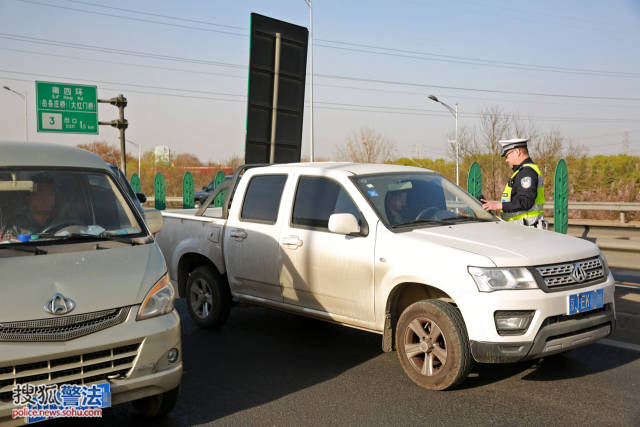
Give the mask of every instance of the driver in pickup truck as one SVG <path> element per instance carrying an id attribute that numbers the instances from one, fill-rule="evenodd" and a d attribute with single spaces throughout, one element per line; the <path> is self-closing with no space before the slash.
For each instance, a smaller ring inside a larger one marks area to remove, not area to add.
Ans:
<path id="1" fill-rule="evenodd" d="M 515 221 L 526 226 L 532 226 L 537 228 L 546 229 L 546 223 L 543 219 L 543 206 L 545 202 L 543 177 L 539 167 L 532 160 L 529 156 L 527 145 L 528 139 L 499 140 L 502 150 L 502 155 L 513 172 L 503 192 L 501 201 L 489 201 L 482 199 L 484 210 L 499 210 L 503 219 L 507 221 Z"/>
<path id="2" fill-rule="evenodd" d="M 401 183 L 391 184 L 385 198 L 385 209 L 387 216 L 389 222 L 394 225 L 406 222 L 408 219 L 405 211 L 407 203 L 408 192 L 411 187 L 411 182 L 403 182 Z"/>

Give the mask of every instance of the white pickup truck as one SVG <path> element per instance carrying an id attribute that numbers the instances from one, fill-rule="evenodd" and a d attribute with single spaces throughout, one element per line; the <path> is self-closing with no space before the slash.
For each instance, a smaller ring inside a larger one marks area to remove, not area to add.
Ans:
<path id="1" fill-rule="evenodd" d="M 381 334 L 383 351 L 396 350 L 403 369 L 416 384 L 428 389 L 440 390 L 455 387 L 465 379 L 473 362 L 502 363 L 545 357 L 588 344 L 611 334 L 615 326 L 614 281 L 598 248 L 586 240 L 505 222 L 484 211 L 477 200 L 435 172 L 406 166 L 339 163 L 306 163 L 239 169 L 224 187 L 229 190 L 222 208 L 208 208 L 215 192 L 198 210 L 163 211 L 164 226 L 156 239 L 167 260 L 170 276 L 180 295 L 186 297 L 190 314 L 199 327 L 214 328 L 224 324 L 234 299 L 321 319 Z"/>

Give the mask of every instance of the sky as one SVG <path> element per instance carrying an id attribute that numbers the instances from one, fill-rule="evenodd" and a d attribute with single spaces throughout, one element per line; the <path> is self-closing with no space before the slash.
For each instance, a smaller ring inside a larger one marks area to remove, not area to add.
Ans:
<path id="1" fill-rule="evenodd" d="M 319 0 L 313 1 L 314 157 L 335 159 L 337 148 L 364 125 L 394 142 L 399 156 L 444 157 L 455 128 L 455 118 L 443 106 L 426 98 L 432 94 L 459 111 L 459 126 L 478 130 L 480 110 L 494 106 L 532 122 L 542 131 L 558 131 L 573 144 L 585 146 L 590 154 L 640 153 L 640 0 L 513 1 L 465 0 L 450 2 L 430 0 Z M 0 0 L 0 84 L 27 95 L 28 140 L 73 145 L 101 141 L 120 146 L 118 129 L 100 125 L 99 135 L 52 134 L 36 132 L 35 80 L 96 85 L 101 99 L 123 94 L 129 100 L 124 114 L 130 124 L 125 136 L 148 152 L 158 145 L 167 145 L 173 153 L 193 153 L 204 161 L 223 161 L 235 155 L 244 157 L 250 14 L 254 12 L 309 28 L 310 11 L 305 0 L 242 1 L 194 0 L 187 1 L 25 0 Z M 18 95 L 0 88 L 0 140 L 25 140 L 25 103 Z M 310 67 L 308 63 L 301 155 L 309 157 Z M 98 117 L 103 122 L 117 118 L 117 108 L 101 103 Z M 138 146 L 129 143 L 127 150 L 135 155 Z"/>

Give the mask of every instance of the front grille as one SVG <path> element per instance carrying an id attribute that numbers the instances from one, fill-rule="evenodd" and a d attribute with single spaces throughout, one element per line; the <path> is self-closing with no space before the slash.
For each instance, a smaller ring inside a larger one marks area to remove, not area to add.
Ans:
<path id="1" fill-rule="evenodd" d="M 560 323 L 573 320 L 581 320 L 597 316 L 604 313 L 610 313 L 612 310 L 612 304 L 608 303 L 601 308 L 571 315 L 558 315 L 549 317 L 544 320 L 541 326 L 541 329 L 549 325 Z"/>
<path id="2" fill-rule="evenodd" d="M 130 311 L 130 306 L 96 312 L 46 319 L 0 323 L 0 341 L 23 342 L 43 342 L 66 341 L 93 333 L 119 324 L 125 321 Z"/>
<path id="3" fill-rule="evenodd" d="M 109 377 L 125 376 L 132 367 L 140 347 L 140 343 L 133 343 L 127 345 L 90 352 L 67 356 L 55 359 L 49 359 L 22 364 L 5 366 L 0 366 L 0 402 L 10 402 L 13 398 L 13 388 L 18 384 L 75 384 L 86 385 L 103 382 Z"/>
<path id="4" fill-rule="evenodd" d="M 599 257 L 595 257 L 584 260 L 568 263 L 557 264 L 545 266 L 535 267 L 536 271 L 543 281 L 545 286 L 550 289 L 555 289 L 567 287 L 574 287 L 577 285 L 591 285 L 602 281 L 606 278 L 604 265 Z"/>

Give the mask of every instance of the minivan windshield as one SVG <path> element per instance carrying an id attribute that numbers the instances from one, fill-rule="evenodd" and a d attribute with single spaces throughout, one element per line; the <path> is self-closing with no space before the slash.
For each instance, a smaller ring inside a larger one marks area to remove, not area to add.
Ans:
<path id="1" fill-rule="evenodd" d="M 481 203 L 457 186 L 436 173 L 428 172 L 414 172 L 410 173 L 387 173 L 357 176 L 354 181 L 373 207 L 382 221 L 391 229 L 415 226 L 428 226 L 447 225 L 459 223 L 481 221 L 494 221 L 499 220 L 489 212 L 483 210 Z"/>
<path id="2" fill-rule="evenodd" d="M 139 237 L 143 230 L 124 197 L 108 174 L 94 171 L 74 171 L 54 169 L 24 170 L 0 169 L 0 245 L 33 241 L 67 239 L 74 237 L 118 238 Z"/>

